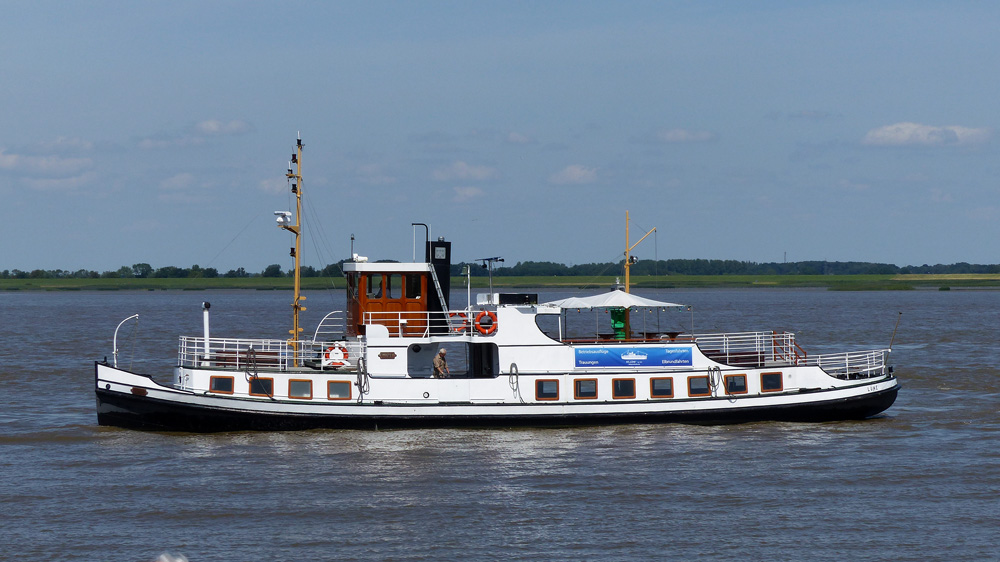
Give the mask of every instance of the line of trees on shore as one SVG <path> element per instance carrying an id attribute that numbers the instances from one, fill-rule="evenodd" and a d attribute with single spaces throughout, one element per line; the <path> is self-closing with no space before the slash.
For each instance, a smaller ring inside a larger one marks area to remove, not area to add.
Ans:
<path id="1" fill-rule="evenodd" d="M 838 275 L 871 274 L 893 275 L 898 274 L 1000 274 L 1000 264 L 971 264 L 963 262 L 946 265 L 897 266 L 890 263 L 808 261 L 784 263 L 760 263 L 747 261 L 698 259 L 673 259 L 671 260 L 641 261 L 631 266 L 631 275 Z M 210 278 L 285 277 L 293 275 L 278 264 L 271 264 L 259 272 L 249 272 L 241 267 L 221 273 L 215 268 L 194 265 L 189 268 L 170 266 L 155 268 L 145 262 L 102 272 L 83 269 L 73 271 L 57 269 L 24 271 L 17 269 L 0 271 L 0 279 L 55 278 Z M 552 262 L 524 261 L 510 267 L 494 267 L 493 274 L 498 277 L 511 276 L 609 276 L 622 275 L 622 263 L 599 263 L 568 265 Z M 305 265 L 300 272 L 303 277 L 343 277 L 342 265 L 346 260 L 320 268 Z M 475 277 L 488 276 L 488 270 L 479 263 L 462 262 L 451 266 L 451 276 L 459 276 L 463 266 L 469 266 L 471 275 Z"/>

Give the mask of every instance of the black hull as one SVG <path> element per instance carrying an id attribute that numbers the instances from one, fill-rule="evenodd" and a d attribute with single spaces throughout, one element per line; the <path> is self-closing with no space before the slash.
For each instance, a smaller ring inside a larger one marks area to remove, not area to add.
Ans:
<path id="1" fill-rule="evenodd" d="M 806 404 L 775 406 L 762 406 L 712 411 L 683 411 L 644 413 L 531 414 L 476 416 L 452 416 L 376 415 L 368 416 L 327 414 L 321 415 L 307 415 L 286 413 L 242 412 L 229 409 L 193 405 L 97 389 L 98 424 L 143 430 L 195 432 L 200 433 L 249 430 L 270 431 L 321 429 L 373 429 L 463 427 L 540 427 L 617 424 L 673 423 L 698 424 L 731 424 L 764 421 L 817 422 L 866 419 L 885 411 L 894 403 L 899 389 L 897 385 L 884 391 L 852 399 L 819 400 Z M 538 405 L 539 410 L 543 412 L 547 405 Z"/>

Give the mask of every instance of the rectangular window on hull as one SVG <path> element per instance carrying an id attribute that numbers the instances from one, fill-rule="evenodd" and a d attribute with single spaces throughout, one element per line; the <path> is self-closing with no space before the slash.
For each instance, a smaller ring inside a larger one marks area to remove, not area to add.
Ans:
<path id="1" fill-rule="evenodd" d="M 559 400 L 559 380 L 536 380 L 536 400 Z"/>
<path id="2" fill-rule="evenodd" d="M 636 397 L 635 388 L 635 379 L 613 379 L 613 399 L 633 399 Z"/>
<path id="3" fill-rule="evenodd" d="M 783 390 L 782 373 L 778 372 L 773 373 L 761 373 L 761 392 L 779 392 Z"/>
<path id="4" fill-rule="evenodd" d="M 294 379 L 289 381 L 289 387 L 288 394 L 289 398 L 302 399 L 312 399 L 312 380 L 296 380 Z"/>
<path id="5" fill-rule="evenodd" d="M 261 378 L 257 377 L 250 380 L 249 393 L 253 396 L 266 396 L 270 397 L 273 396 L 273 379 L 269 378 Z"/>
<path id="6" fill-rule="evenodd" d="M 746 380 L 746 375 L 741 374 L 739 375 L 727 375 L 724 377 L 725 381 L 726 392 L 731 395 L 738 394 L 745 394 L 748 392 Z"/>
<path id="7" fill-rule="evenodd" d="M 328 381 L 328 399 L 333 400 L 350 400 L 351 398 L 352 383 L 348 381 Z"/>
<path id="8" fill-rule="evenodd" d="M 212 376 L 210 379 L 210 392 L 216 393 L 233 394 L 234 390 L 234 377 L 230 376 Z"/>
<path id="9" fill-rule="evenodd" d="M 574 398 L 579 400 L 582 399 L 596 399 L 598 395 L 597 388 L 597 379 L 576 379 L 574 382 Z"/>
<path id="10" fill-rule="evenodd" d="M 650 382 L 650 394 L 652 398 L 672 398 L 673 396 L 672 378 L 652 378 Z"/>
<path id="11" fill-rule="evenodd" d="M 688 378 L 688 393 L 689 397 L 705 396 L 709 396 L 711 393 L 709 384 L 709 380 L 707 376 L 693 376 Z"/>

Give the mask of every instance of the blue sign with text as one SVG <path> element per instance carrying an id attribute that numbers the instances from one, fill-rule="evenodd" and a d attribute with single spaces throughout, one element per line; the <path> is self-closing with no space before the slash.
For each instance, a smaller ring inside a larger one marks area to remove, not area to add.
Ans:
<path id="1" fill-rule="evenodd" d="M 631 367 L 692 366 L 692 347 L 624 347 L 586 346 L 575 348 L 575 366 L 580 367 Z"/>

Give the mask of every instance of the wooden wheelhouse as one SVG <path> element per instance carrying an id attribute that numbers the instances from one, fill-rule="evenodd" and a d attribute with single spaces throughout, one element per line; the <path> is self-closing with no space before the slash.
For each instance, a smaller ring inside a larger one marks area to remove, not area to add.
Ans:
<path id="1" fill-rule="evenodd" d="M 346 331 L 348 336 L 365 335 L 365 324 L 378 324 L 386 326 L 390 336 L 418 336 L 448 331 L 449 325 L 447 315 L 450 286 L 450 265 L 451 243 L 441 239 L 427 243 L 427 261 L 418 263 L 401 263 L 391 262 L 369 263 L 360 259 L 343 265 L 347 280 L 347 300 Z"/>

